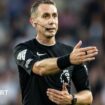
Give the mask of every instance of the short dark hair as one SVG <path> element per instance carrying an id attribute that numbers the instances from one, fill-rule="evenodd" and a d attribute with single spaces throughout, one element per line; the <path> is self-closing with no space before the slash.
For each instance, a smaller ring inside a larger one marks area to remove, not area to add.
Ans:
<path id="1" fill-rule="evenodd" d="M 35 12 L 40 4 L 50 4 L 55 5 L 55 2 L 52 0 L 34 0 L 36 1 L 32 4 L 31 9 L 31 17 L 34 12 L 35 14 Z"/>

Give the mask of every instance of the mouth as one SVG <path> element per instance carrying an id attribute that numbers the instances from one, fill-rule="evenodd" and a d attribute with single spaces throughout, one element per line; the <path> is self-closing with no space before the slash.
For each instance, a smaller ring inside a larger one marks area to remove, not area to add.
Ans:
<path id="1" fill-rule="evenodd" d="M 46 28 L 47 31 L 55 31 L 57 29 L 55 28 Z"/>

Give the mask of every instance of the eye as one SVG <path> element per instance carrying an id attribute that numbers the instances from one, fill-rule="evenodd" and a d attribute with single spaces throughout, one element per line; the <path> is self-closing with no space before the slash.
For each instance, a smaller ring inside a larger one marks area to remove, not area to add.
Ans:
<path id="1" fill-rule="evenodd" d="M 47 13 L 45 13 L 45 15 L 44 13 L 42 17 L 46 19 L 47 17 L 48 19 L 50 15 Z"/>
<path id="2" fill-rule="evenodd" d="M 55 12 L 53 15 L 54 18 L 58 17 L 58 16 Z"/>

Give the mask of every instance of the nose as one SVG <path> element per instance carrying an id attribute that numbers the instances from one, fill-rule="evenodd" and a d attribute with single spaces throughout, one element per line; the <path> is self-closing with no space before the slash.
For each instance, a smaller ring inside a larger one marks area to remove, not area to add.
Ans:
<path id="1" fill-rule="evenodd" d="M 50 24 L 55 24 L 55 19 L 52 17 L 51 17 L 48 22 Z"/>

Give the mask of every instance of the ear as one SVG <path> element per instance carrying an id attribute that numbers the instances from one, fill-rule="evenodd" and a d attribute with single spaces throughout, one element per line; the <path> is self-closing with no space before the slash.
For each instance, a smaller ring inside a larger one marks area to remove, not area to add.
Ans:
<path id="1" fill-rule="evenodd" d="M 36 22 L 35 19 L 31 18 L 30 17 L 29 21 L 32 25 L 34 28 L 36 26 Z"/>

